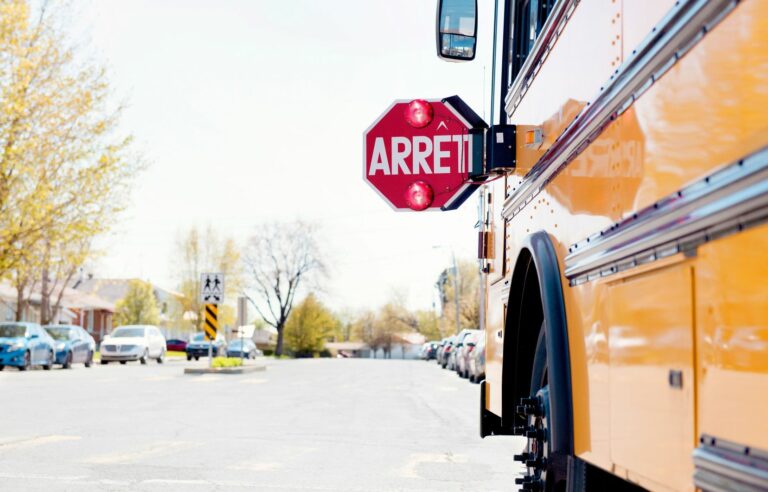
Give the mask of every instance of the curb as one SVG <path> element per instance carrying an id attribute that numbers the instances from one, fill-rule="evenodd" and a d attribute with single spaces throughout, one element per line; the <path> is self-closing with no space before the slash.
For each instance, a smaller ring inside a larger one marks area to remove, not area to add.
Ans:
<path id="1" fill-rule="evenodd" d="M 184 368 L 184 375 L 221 374 L 243 374 L 261 371 L 266 371 L 266 365 L 259 365 L 257 366 L 243 366 L 239 367 L 217 368 Z"/>

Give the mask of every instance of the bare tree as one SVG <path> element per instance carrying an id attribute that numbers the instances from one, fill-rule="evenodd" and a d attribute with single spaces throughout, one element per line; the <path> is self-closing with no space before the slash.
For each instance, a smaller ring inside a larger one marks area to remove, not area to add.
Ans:
<path id="1" fill-rule="evenodd" d="M 257 297 L 248 296 L 249 300 L 265 323 L 275 328 L 278 334 L 275 355 L 281 355 L 283 351 L 283 338 L 284 328 L 292 309 L 297 291 L 315 275 L 325 275 L 325 267 L 322 261 L 318 245 L 316 227 L 299 220 L 289 223 L 270 223 L 259 226 L 256 233 L 248 240 L 244 257 L 244 262 L 250 285 Z"/>

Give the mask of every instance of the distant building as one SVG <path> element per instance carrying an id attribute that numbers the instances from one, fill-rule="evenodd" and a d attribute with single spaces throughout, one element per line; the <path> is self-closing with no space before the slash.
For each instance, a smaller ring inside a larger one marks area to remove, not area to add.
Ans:
<path id="1" fill-rule="evenodd" d="M 189 330 L 175 324 L 174 314 L 182 312 L 181 300 L 184 296 L 177 292 L 171 291 L 152 284 L 153 293 L 160 312 L 160 329 L 167 338 L 186 338 L 189 334 Z M 98 279 L 91 277 L 77 281 L 72 288 L 82 293 L 98 297 L 114 305 L 120 300 L 124 298 L 128 291 L 130 283 L 135 279 Z"/>
<path id="2" fill-rule="evenodd" d="M 390 357 L 396 359 L 419 359 L 422 346 L 426 341 L 425 336 L 417 332 L 402 332 L 395 334 L 391 350 Z"/>
<path id="3" fill-rule="evenodd" d="M 97 344 L 113 329 L 113 320 L 115 309 L 115 304 L 94 295 L 84 293 L 67 287 L 62 298 L 62 304 L 74 314 L 73 318 L 68 322 L 82 327 L 93 336 Z M 59 320 L 61 324 L 65 320 Z"/>
<path id="4" fill-rule="evenodd" d="M 362 342 L 326 342 L 325 347 L 331 354 L 331 356 L 335 357 L 340 354 L 350 357 L 359 358 L 368 358 L 372 357 L 372 352 L 370 347 L 366 344 Z"/>
<path id="5" fill-rule="evenodd" d="M 394 359 L 419 359 L 422 346 L 427 340 L 422 334 L 415 332 L 401 332 L 393 335 L 392 343 L 390 346 L 389 358 Z M 384 348 L 380 346 L 374 350 L 368 344 L 361 342 L 327 342 L 324 347 L 330 351 L 333 357 L 342 352 L 352 357 L 365 358 L 385 358 L 386 354 Z"/>
<path id="6" fill-rule="evenodd" d="M 257 347 L 263 350 L 266 349 L 272 349 L 275 347 L 277 339 L 277 329 L 271 326 L 267 325 L 253 331 L 253 340 Z"/>
<path id="7" fill-rule="evenodd" d="M 16 288 L 12 285 L 6 282 L 0 282 L 0 320 L 7 322 L 16 320 L 18 294 Z M 28 298 L 26 305 L 22 307 L 22 312 L 20 317 L 21 321 L 40 322 L 40 294 L 34 292 L 25 294 Z"/>
<path id="8" fill-rule="evenodd" d="M 66 287 L 61 297 L 60 307 L 52 315 L 52 324 L 74 324 L 82 327 L 92 334 L 98 343 L 104 335 L 112 329 L 112 321 L 115 309 L 114 304 L 97 296 L 85 293 Z M 0 283 L 0 321 L 16 321 L 17 304 L 18 296 L 15 287 L 7 283 Z M 26 292 L 27 299 L 20 316 L 20 320 L 41 323 L 41 295 L 39 291 Z M 51 304 L 55 304 L 61 290 L 55 290 L 51 296 Z"/>

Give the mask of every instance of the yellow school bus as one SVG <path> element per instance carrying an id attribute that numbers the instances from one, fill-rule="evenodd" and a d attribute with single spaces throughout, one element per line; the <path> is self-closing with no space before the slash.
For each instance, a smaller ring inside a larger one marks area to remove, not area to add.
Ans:
<path id="1" fill-rule="evenodd" d="M 614 490 L 637 487 L 653 490 L 768 490 L 768 224 L 768 0 L 499 0 L 496 4 L 498 33 L 494 47 L 500 82 L 498 118 L 488 132 L 514 128 L 515 165 L 496 168 L 486 153 L 488 174 L 498 178 L 486 184 L 483 218 L 487 368 L 480 401 L 481 435 L 526 435 L 527 449 L 515 458 L 526 463 L 527 475 L 516 480 L 523 490 Z M 475 59 L 477 0 L 438 1 L 437 51 L 442 58 Z"/>

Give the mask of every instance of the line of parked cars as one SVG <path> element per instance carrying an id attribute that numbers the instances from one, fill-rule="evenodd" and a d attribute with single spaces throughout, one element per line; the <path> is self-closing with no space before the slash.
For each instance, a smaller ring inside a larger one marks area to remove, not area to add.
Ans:
<path id="1" fill-rule="evenodd" d="M 23 371 L 35 366 L 41 366 L 46 370 L 50 370 L 55 363 L 69 369 L 74 363 L 82 363 L 87 367 L 91 367 L 96 349 L 96 344 L 92 336 L 79 326 L 67 325 L 55 325 L 41 326 L 35 323 L 25 322 L 0 323 L 0 371 L 9 365 Z"/>
<path id="2" fill-rule="evenodd" d="M 424 344 L 421 351 L 421 358 L 425 360 L 435 360 L 442 368 L 455 371 L 460 377 L 465 378 L 474 383 L 480 383 L 485 377 L 485 335 L 483 331 L 474 329 L 463 329 L 456 335 L 444 338 L 440 341 L 431 341 Z"/>
<path id="3" fill-rule="evenodd" d="M 81 327 L 73 325 L 41 325 L 30 322 L 0 322 L 0 371 L 9 365 L 23 371 L 38 366 L 48 371 L 56 364 L 66 369 L 79 362 L 91 368 L 97 348 L 94 338 Z M 142 365 L 153 359 L 162 364 L 168 351 L 175 350 L 186 352 L 187 361 L 208 356 L 209 342 L 201 332 L 193 335 L 189 343 L 182 340 L 167 340 L 155 325 L 127 325 L 118 327 L 103 339 L 100 345 L 100 364 L 105 365 L 115 361 L 124 364 L 130 361 L 139 361 Z M 234 339 L 228 343 L 220 333 L 213 342 L 212 350 L 214 356 L 240 357 L 251 359 L 264 354 L 251 339 Z"/>

